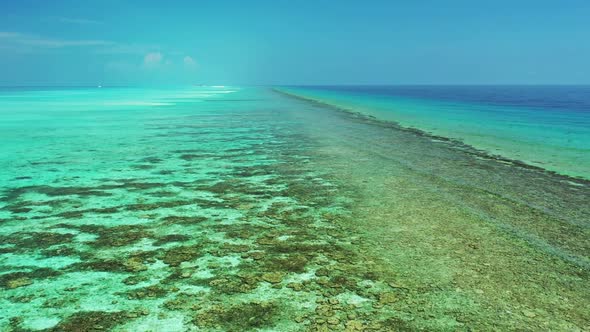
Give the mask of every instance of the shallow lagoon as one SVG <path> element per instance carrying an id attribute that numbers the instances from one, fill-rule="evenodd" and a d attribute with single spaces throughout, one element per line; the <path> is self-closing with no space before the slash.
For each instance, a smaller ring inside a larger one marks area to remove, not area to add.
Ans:
<path id="1" fill-rule="evenodd" d="M 487 156 L 467 146 L 352 113 L 286 96 L 265 88 L 195 87 L 180 89 L 138 89 L 8 90 L 1 93 L 0 218 L 0 328 L 11 331 L 118 331 L 267 330 L 271 331 L 332 330 L 452 330 L 527 329 L 578 330 L 588 328 L 588 313 L 582 310 L 588 298 L 588 183 Z"/>

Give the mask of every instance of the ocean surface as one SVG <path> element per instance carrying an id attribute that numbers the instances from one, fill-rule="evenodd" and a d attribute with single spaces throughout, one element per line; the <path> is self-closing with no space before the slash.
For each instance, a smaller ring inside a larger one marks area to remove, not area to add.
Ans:
<path id="1" fill-rule="evenodd" d="M 290 88 L 194 86 L 171 88 L 0 88 L 0 331 L 466 331 L 589 330 L 590 266 L 590 186 L 588 182 L 588 87 L 324 87 Z"/>
<path id="2" fill-rule="evenodd" d="M 415 128 L 437 135 L 458 140 L 489 153 L 517 160 L 563 174 L 590 179 L 590 86 L 387 86 L 383 87 L 365 86 L 335 87 L 291 87 L 286 90 L 313 99 L 344 108 L 369 114 L 381 119 L 394 121 L 403 126 Z"/>

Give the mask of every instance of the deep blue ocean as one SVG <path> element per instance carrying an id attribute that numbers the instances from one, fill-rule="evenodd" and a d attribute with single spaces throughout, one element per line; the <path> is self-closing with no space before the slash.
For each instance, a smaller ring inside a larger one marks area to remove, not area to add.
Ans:
<path id="1" fill-rule="evenodd" d="M 371 95 L 380 95 L 421 99 L 427 99 L 454 102 L 455 101 L 503 106 L 521 107 L 561 110 L 567 112 L 576 111 L 590 113 L 590 85 L 571 86 L 567 85 L 513 85 L 501 85 L 497 86 L 479 85 L 470 86 L 456 85 L 443 86 L 429 85 L 421 85 L 419 86 L 314 86 L 313 89 L 322 89 Z"/>

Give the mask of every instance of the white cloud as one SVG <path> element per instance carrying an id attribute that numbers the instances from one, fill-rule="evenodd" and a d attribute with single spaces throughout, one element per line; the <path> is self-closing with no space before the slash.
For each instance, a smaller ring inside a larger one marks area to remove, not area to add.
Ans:
<path id="1" fill-rule="evenodd" d="M 190 56 L 186 56 L 183 58 L 183 62 L 185 66 L 186 67 L 191 69 L 196 68 L 197 64 L 195 60 L 191 57 Z"/>
<path id="2" fill-rule="evenodd" d="M 94 53 L 114 55 L 123 54 L 128 54 L 145 55 L 147 62 L 160 62 L 164 63 L 162 53 L 152 51 L 156 49 L 161 49 L 161 45 L 155 44 L 121 43 L 107 40 L 93 39 L 67 39 L 53 38 L 45 36 L 9 31 L 0 31 L 0 47 L 7 50 L 31 52 L 55 49 L 70 48 L 76 47 L 81 48 L 85 47 L 90 49 Z M 166 55 L 178 55 L 183 54 L 178 50 L 167 50 Z"/>
<path id="3" fill-rule="evenodd" d="M 25 34 L 13 32 L 4 32 L 0 31 L 0 39 L 5 45 L 9 44 L 13 46 L 25 46 L 41 48 L 57 48 L 72 47 L 95 46 L 106 46 L 113 45 L 113 42 L 102 40 L 67 40 L 41 37 Z"/>
<path id="4" fill-rule="evenodd" d="M 76 40 L 51 38 L 43 36 L 27 34 L 9 31 L 0 31 L 0 46 L 7 49 L 30 51 L 48 49 L 53 49 L 71 47 L 93 47 L 92 51 L 101 54 L 145 54 L 150 52 L 155 49 L 159 49 L 160 45 L 154 44 L 120 43 L 107 40 L 96 40 L 88 39 Z"/>
<path id="5" fill-rule="evenodd" d="M 153 52 L 146 54 L 144 57 L 143 65 L 147 68 L 154 68 L 161 64 L 163 57 L 163 55 L 159 52 Z"/>
<path id="6" fill-rule="evenodd" d="M 183 70 L 191 70 L 197 68 L 197 62 L 191 57 L 178 50 L 170 49 L 164 51 L 153 51 L 162 49 L 158 44 L 140 44 L 116 42 L 107 40 L 89 39 L 62 39 L 11 31 L 0 31 L 0 51 L 4 53 L 25 54 L 41 54 L 59 51 L 73 51 L 105 55 L 105 69 L 117 72 L 125 72 L 145 70 L 152 70 L 156 72 L 177 72 Z M 142 61 L 137 61 L 137 57 L 142 57 Z"/>
<path id="7" fill-rule="evenodd" d="M 28 39 L 19 41 L 23 44 L 32 46 L 52 48 L 76 47 L 91 46 L 107 46 L 115 44 L 109 41 L 101 40 L 70 40 L 50 39 L 46 39 L 38 38 L 36 39 Z"/>

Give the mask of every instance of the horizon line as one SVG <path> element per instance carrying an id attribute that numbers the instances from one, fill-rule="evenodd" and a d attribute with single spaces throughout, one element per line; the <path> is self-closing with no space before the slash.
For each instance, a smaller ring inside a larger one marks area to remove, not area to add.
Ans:
<path id="1" fill-rule="evenodd" d="M 590 86 L 590 83 L 472 83 L 390 83 L 382 83 L 378 84 L 368 83 L 354 83 L 332 84 L 227 84 L 220 85 L 229 86 L 254 87 L 275 87 L 279 86 L 304 87 L 304 86 L 311 87 L 364 87 L 390 87 L 397 86 L 401 87 L 414 86 L 453 86 L 457 87 L 476 86 Z M 33 84 L 29 85 L 25 84 L 14 85 L 4 84 L 0 84 L 0 88 L 71 88 L 75 87 L 86 88 L 99 87 L 99 85 L 81 84 L 57 84 L 53 85 Z M 186 86 L 221 86 L 217 83 L 207 84 L 198 84 L 193 84 L 105 84 L 100 84 L 101 88 L 116 87 L 163 87 Z"/>

